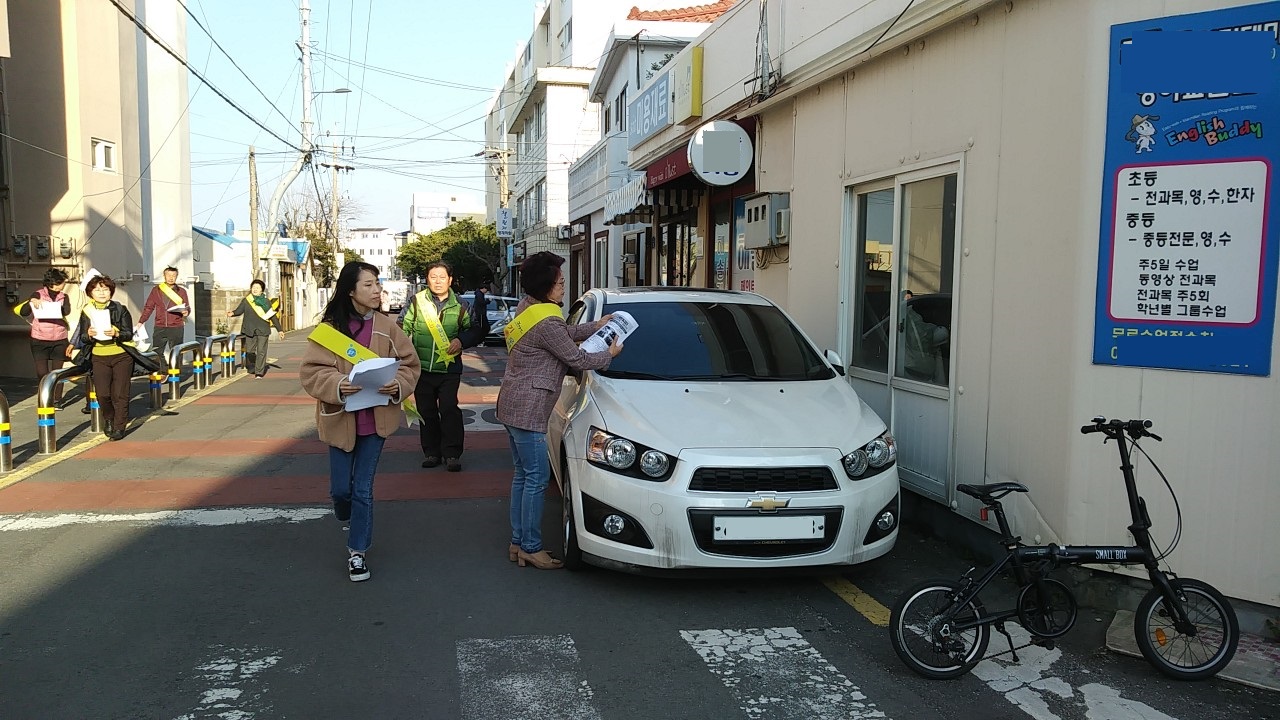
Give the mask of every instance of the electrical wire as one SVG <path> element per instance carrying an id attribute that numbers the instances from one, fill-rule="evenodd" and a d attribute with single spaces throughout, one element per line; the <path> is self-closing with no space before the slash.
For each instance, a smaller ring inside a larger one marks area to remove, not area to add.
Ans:
<path id="1" fill-rule="evenodd" d="M 203 84 L 239 113 L 264 130 L 291 149 L 301 152 L 301 149 L 295 146 L 243 109 L 209 81 L 198 71 L 191 67 L 189 63 L 159 38 L 143 23 L 117 0 L 108 0 L 123 15 L 135 25 L 158 47 L 171 56 L 184 67 Z"/>
<path id="2" fill-rule="evenodd" d="M 1163 550 L 1152 539 L 1152 545 L 1158 552 L 1156 559 L 1157 562 L 1164 560 L 1178 547 L 1182 535 L 1183 521 L 1179 502 L 1170 482 L 1160 468 L 1136 440 L 1129 443 L 1146 457 L 1164 483 L 1169 492 L 1175 507 L 1176 527 L 1174 534 L 1167 549 Z"/>
<path id="3" fill-rule="evenodd" d="M 182 0 L 177 0 L 179 4 L 187 14 L 206 35 L 217 49 L 222 53 L 263 98 L 267 100 L 269 105 L 291 126 L 293 122 L 291 118 L 284 114 L 243 69 L 218 41 L 207 27 L 192 12 Z"/>

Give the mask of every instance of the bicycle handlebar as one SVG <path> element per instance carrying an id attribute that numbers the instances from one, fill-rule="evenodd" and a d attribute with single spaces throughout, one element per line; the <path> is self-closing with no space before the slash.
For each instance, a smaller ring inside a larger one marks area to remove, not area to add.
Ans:
<path id="1" fill-rule="evenodd" d="M 1149 431 L 1153 424 L 1149 419 L 1123 421 L 1118 419 L 1109 419 L 1099 416 L 1092 419 L 1092 424 L 1081 426 L 1081 434 L 1088 434 L 1101 432 L 1106 434 L 1110 437 L 1118 437 L 1122 434 L 1126 433 L 1136 440 L 1141 437 L 1150 437 L 1158 442 L 1163 441 L 1161 437 Z"/>

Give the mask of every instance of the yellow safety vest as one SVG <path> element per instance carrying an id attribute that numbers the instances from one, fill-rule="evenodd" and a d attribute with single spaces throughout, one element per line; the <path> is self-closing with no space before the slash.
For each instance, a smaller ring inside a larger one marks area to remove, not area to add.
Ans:
<path id="1" fill-rule="evenodd" d="M 560 307 L 552 303 L 538 303 L 528 307 L 508 323 L 503 330 L 506 347 L 510 351 L 522 337 L 541 321 L 553 317 L 560 316 Z"/>
<path id="2" fill-rule="evenodd" d="M 417 305 L 419 314 L 423 316 L 426 325 L 433 338 L 437 350 L 436 355 L 437 360 L 447 366 L 457 356 L 448 353 L 447 349 L 450 343 L 435 306 L 434 299 L 424 305 L 420 300 L 420 296 L 415 296 L 414 301 Z"/>
<path id="3" fill-rule="evenodd" d="M 342 333 L 331 325 L 322 321 L 307 338 L 352 364 L 365 360 L 381 357 L 371 350 Z"/>

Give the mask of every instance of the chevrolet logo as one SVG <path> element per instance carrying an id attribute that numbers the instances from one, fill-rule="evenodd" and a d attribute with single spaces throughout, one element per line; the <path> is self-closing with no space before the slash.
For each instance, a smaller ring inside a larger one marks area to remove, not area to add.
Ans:
<path id="1" fill-rule="evenodd" d="M 763 512 L 773 512 L 780 508 L 786 508 L 791 500 L 788 498 L 758 497 L 748 499 L 747 507 L 760 509 Z"/>

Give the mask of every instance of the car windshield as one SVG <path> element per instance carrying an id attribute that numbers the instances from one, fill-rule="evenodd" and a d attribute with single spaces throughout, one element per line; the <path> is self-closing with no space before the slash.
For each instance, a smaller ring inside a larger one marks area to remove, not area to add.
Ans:
<path id="1" fill-rule="evenodd" d="M 638 328 L 625 342 L 625 349 L 602 374 L 608 377 L 671 380 L 826 380 L 835 376 L 796 327 L 775 306 L 709 302 L 659 302 L 655 303 L 609 303 L 603 312 L 625 310 L 635 318 Z"/>

